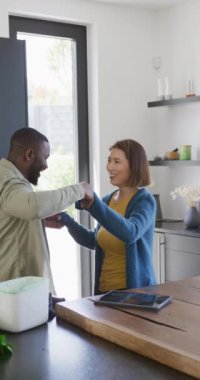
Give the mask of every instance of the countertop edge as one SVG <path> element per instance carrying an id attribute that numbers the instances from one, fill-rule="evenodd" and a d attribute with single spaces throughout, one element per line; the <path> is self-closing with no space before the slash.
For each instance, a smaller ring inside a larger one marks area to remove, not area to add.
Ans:
<path id="1" fill-rule="evenodd" d="M 195 228 L 191 229 L 187 228 L 183 222 L 182 221 L 176 222 L 166 222 L 162 221 L 164 222 L 156 222 L 154 230 L 154 232 L 165 233 L 167 233 L 175 235 L 188 236 L 193 237 L 200 238 L 200 228 Z"/>

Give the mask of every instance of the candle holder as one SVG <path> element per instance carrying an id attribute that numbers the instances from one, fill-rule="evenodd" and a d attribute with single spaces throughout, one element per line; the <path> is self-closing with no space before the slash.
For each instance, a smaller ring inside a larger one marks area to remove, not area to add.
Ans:
<path id="1" fill-rule="evenodd" d="M 164 95 L 164 100 L 168 100 L 172 99 L 172 95 L 170 94 L 166 94 L 168 95 Z"/>
<path id="2" fill-rule="evenodd" d="M 173 99 L 172 98 L 172 96 L 169 83 L 169 80 L 166 76 L 164 80 L 165 86 L 164 99 L 167 100 Z"/>

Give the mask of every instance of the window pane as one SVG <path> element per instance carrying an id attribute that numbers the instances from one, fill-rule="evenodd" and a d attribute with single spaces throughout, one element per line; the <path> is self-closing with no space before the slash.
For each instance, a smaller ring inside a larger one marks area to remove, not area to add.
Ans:
<path id="1" fill-rule="evenodd" d="M 77 182 L 77 177 L 76 173 L 77 161 L 76 141 L 77 137 L 76 112 L 76 78 L 74 73 L 76 72 L 76 61 L 75 50 L 76 44 L 74 39 L 45 36 L 23 33 L 18 33 L 16 38 L 26 40 L 26 49 L 28 92 L 28 101 L 29 127 L 33 127 L 46 135 L 50 143 L 51 151 L 51 155 L 48 161 L 48 169 L 42 173 L 36 190 L 54 189 Z M 58 296 L 64 296 L 68 299 L 78 298 L 80 294 L 79 249 L 68 233 L 65 227 L 61 230 L 47 229 L 47 233 L 51 257 L 51 265 L 56 289 Z M 72 216 L 76 217 L 74 205 L 66 209 Z"/>

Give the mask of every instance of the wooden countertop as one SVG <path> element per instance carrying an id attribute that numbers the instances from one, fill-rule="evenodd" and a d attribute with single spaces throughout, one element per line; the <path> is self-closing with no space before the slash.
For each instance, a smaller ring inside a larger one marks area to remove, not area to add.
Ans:
<path id="1" fill-rule="evenodd" d="M 116 309 L 103 306 L 95 306 L 91 298 L 84 298 L 79 300 L 60 303 L 56 307 L 57 316 L 95 335 L 166 365 L 196 378 L 200 379 L 200 276 L 176 282 L 172 282 L 142 289 L 136 289 L 133 291 L 143 291 L 151 293 L 173 295 L 173 302 L 158 312 L 132 309 L 118 308 Z"/>

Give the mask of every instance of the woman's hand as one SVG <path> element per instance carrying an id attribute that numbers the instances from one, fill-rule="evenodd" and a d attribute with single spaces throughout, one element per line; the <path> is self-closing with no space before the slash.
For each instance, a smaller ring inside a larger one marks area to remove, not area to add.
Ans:
<path id="1" fill-rule="evenodd" d="M 85 197 L 79 201 L 79 205 L 81 209 L 89 209 L 92 205 L 94 201 L 94 193 L 92 188 L 91 185 L 85 182 L 81 182 L 82 187 L 83 186 L 85 193 Z"/>
<path id="2" fill-rule="evenodd" d="M 57 214 L 53 215 L 44 219 L 45 227 L 51 228 L 60 229 L 64 226 L 61 222 L 60 219 L 60 214 Z"/>

